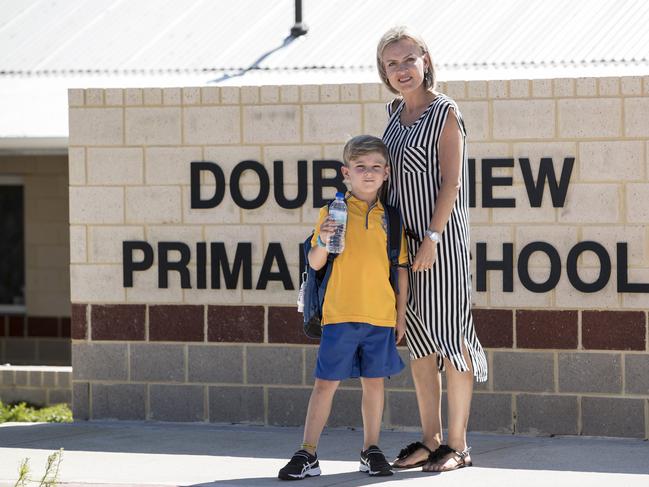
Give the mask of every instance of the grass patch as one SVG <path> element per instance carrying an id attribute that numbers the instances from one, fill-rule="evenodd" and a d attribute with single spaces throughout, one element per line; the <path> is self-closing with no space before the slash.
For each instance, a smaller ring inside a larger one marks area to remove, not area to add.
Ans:
<path id="1" fill-rule="evenodd" d="M 9 422 L 50 422 L 61 423 L 72 422 L 72 412 L 67 404 L 58 404 L 41 408 L 22 402 L 15 404 L 5 404 L 0 401 L 0 423 Z"/>

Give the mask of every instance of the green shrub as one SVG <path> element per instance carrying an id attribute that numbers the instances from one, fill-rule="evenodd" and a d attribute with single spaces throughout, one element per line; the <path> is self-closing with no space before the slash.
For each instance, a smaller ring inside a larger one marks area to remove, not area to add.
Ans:
<path id="1" fill-rule="evenodd" d="M 4 404 L 0 400 L 0 423 L 9 422 L 55 422 L 59 423 L 68 422 L 72 422 L 72 413 L 67 404 L 58 404 L 41 408 L 36 407 L 23 402 L 14 405 L 8 404 Z"/>

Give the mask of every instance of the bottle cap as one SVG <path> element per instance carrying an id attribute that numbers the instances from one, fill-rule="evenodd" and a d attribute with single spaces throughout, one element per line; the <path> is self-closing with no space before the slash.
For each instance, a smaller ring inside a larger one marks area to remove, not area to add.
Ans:
<path id="1" fill-rule="evenodd" d="M 337 200 L 338 199 L 344 199 L 344 195 L 345 196 L 343 192 L 337 192 L 335 196 Z"/>

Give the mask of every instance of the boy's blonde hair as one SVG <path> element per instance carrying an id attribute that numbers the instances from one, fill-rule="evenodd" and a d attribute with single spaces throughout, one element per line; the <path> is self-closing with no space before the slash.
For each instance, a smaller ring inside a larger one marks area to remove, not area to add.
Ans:
<path id="1" fill-rule="evenodd" d="M 363 155 L 374 152 L 378 152 L 384 157 L 386 164 L 389 162 L 389 153 L 387 148 L 381 139 L 377 137 L 369 135 L 359 135 L 348 140 L 343 149 L 343 157 L 344 163 L 347 167 L 350 161 L 352 161 Z"/>
<path id="2" fill-rule="evenodd" d="M 428 54 L 429 60 L 429 66 L 424 72 L 424 82 L 426 90 L 434 90 L 436 82 L 436 75 L 430 52 L 424 40 L 407 26 L 397 26 L 388 30 L 380 39 L 377 48 L 376 57 L 377 67 L 381 80 L 392 93 L 399 94 L 398 90 L 391 86 L 382 59 L 384 50 L 390 45 L 403 39 L 408 39 L 414 42 L 419 48 L 422 55 Z"/>

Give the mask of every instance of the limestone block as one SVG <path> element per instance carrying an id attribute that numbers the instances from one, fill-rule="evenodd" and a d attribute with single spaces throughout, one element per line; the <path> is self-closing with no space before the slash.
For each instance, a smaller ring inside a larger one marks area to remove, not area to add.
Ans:
<path id="1" fill-rule="evenodd" d="M 357 104 L 329 104 L 327 105 L 303 105 L 304 135 L 304 141 L 310 143 L 326 143 L 345 142 L 353 136 L 361 133 L 361 105 Z"/>
<path id="2" fill-rule="evenodd" d="M 298 348 L 279 346 L 249 346 L 246 353 L 247 375 L 247 384 L 302 384 L 302 379 L 303 361 L 302 350 Z"/>
<path id="3" fill-rule="evenodd" d="M 380 98 L 380 84 L 376 83 L 365 83 L 360 85 L 361 97 L 361 101 L 378 101 Z M 325 99 L 321 99 L 321 101 L 325 101 Z"/>
<path id="4" fill-rule="evenodd" d="M 145 149 L 145 182 L 152 185 L 179 184 L 190 185 L 191 161 L 202 161 L 202 152 L 200 148 L 196 147 L 149 147 Z"/>
<path id="5" fill-rule="evenodd" d="M 622 295 L 623 308 L 630 309 L 647 310 L 647 298 L 646 294 L 640 293 L 623 293 Z M 643 268 L 633 268 L 629 269 L 629 282 L 636 283 L 649 283 L 649 267 L 645 267 Z"/>
<path id="6" fill-rule="evenodd" d="M 125 201 L 126 222 L 130 223 L 178 223 L 182 220 L 181 207 L 181 187 L 159 186 L 148 186 L 146 187 L 132 187 L 126 188 Z"/>
<path id="7" fill-rule="evenodd" d="M 197 289 L 197 280 L 196 267 L 190 264 L 190 271 L 191 289 L 182 289 L 182 299 L 184 303 L 202 305 L 206 304 L 213 305 L 229 305 L 242 303 L 242 287 L 241 276 L 237 285 L 237 289 L 227 289 L 222 276 L 221 279 L 221 287 L 218 289 L 211 289 L 211 266 L 207 264 L 206 275 L 207 289 Z M 230 267 L 232 264 L 234 254 L 228 254 L 230 257 Z M 253 282 L 255 278 L 253 273 Z"/>
<path id="8" fill-rule="evenodd" d="M 575 86 L 574 79 L 568 78 L 562 78 L 553 80 L 554 90 L 554 97 L 570 97 L 574 96 L 575 92 Z"/>
<path id="9" fill-rule="evenodd" d="M 69 182 L 70 186 L 79 185 L 86 185 L 85 148 L 79 147 L 70 147 L 68 150 L 68 160 Z"/>
<path id="10" fill-rule="evenodd" d="M 362 132 L 365 134 L 375 135 L 373 136 L 381 137 L 386 127 L 388 119 L 387 110 L 386 112 L 385 104 L 381 103 L 367 103 L 363 105 L 364 116 L 364 120 Z"/>
<path id="11" fill-rule="evenodd" d="M 616 184 L 586 184 L 576 183 L 570 185 L 567 195 L 564 207 L 559 209 L 558 220 L 561 223 L 574 223 L 578 224 L 591 223 L 617 223 L 620 218 L 620 207 L 619 186 Z"/>
<path id="12" fill-rule="evenodd" d="M 578 234 L 578 229 L 572 225 L 561 226 L 559 225 L 542 225 L 530 226 L 522 225 L 516 227 L 515 233 L 516 237 L 514 251 L 516 255 L 527 245 L 532 242 L 545 242 L 550 244 L 556 249 L 563 260 L 562 264 L 565 265 L 565 260 L 572 247 L 579 241 Z M 550 268 L 550 263 L 549 259 L 544 252 L 535 252 L 530 258 L 528 262 L 529 267 Z"/>
<path id="13" fill-rule="evenodd" d="M 268 243 L 273 242 L 277 242 L 281 243 L 288 265 L 299 265 L 299 246 L 307 237 L 313 229 L 313 225 L 292 225 L 288 226 L 282 225 L 264 225 L 264 239 L 263 248 L 267 247 Z"/>
<path id="14" fill-rule="evenodd" d="M 466 82 L 462 81 L 447 81 L 446 93 L 449 97 L 455 100 L 461 100 L 466 98 Z"/>
<path id="15" fill-rule="evenodd" d="M 626 98 L 624 101 L 624 113 L 625 135 L 629 137 L 649 137 L 649 97 L 645 97 L 643 98 Z"/>
<path id="16" fill-rule="evenodd" d="M 159 288 L 158 273 L 157 265 L 145 271 L 138 271 L 134 273 L 133 280 L 133 287 L 129 288 L 122 288 L 125 292 L 126 299 L 121 302 L 136 303 L 180 303 L 183 299 L 183 293 L 181 287 L 179 272 L 170 272 L 168 276 L 168 288 Z M 118 280 L 119 286 L 123 286 L 123 282 L 121 272 Z"/>
<path id="17" fill-rule="evenodd" d="M 145 105 L 162 105 L 162 89 L 158 88 L 145 88 L 143 91 L 143 99 Z"/>
<path id="18" fill-rule="evenodd" d="M 530 95 L 530 80 L 519 79 L 517 80 L 509 80 L 510 90 L 510 98 L 528 98 Z"/>
<path id="19" fill-rule="evenodd" d="M 597 96 L 597 78 L 578 78 L 576 81 L 576 92 L 577 96 L 581 96 L 585 97 L 592 96 Z"/>
<path id="20" fill-rule="evenodd" d="M 200 96 L 200 88 L 196 87 L 183 87 L 182 90 L 182 97 L 183 105 L 197 105 L 201 103 Z"/>
<path id="21" fill-rule="evenodd" d="M 642 225 L 634 226 L 613 225 L 593 226 L 589 225 L 581 227 L 581 240 L 588 240 L 597 242 L 603 245 L 608 251 L 611 256 L 612 263 L 615 265 L 615 260 L 616 246 L 617 242 L 627 242 L 629 265 L 638 266 L 649 263 L 649 237 L 646 232 L 646 228 Z M 582 255 L 582 261 L 585 266 L 599 266 L 599 260 L 591 253 L 589 252 Z"/>
<path id="22" fill-rule="evenodd" d="M 504 308 L 527 308 L 531 307 L 546 308 L 550 307 L 553 302 L 554 291 L 543 293 L 537 293 L 527 290 L 520 281 L 516 267 L 516 259 L 517 253 L 514 254 L 513 287 L 513 292 L 503 292 L 503 273 L 500 271 L 489 271 L 488 276 L 488 284 L 489 304 L 491 307 Z M 549 274 L 549 268 L 529 268 L 530 277 L 534 282 L 539 283 L 547 281 Z"/>
<path id="23" fill-rule="evenodd" d="M 240 87 L 233 87 L 225 86 L 221 88 L 221 104 L 240 104 Z"/>
<path id="24" fill-rule="evenodd" d="M 123 250 L 122 246 L 124 241 L 135 240 L 144 240 L 144 231 L 142 226 L 114 226 L 88 226 L 88 261 L 91 263 L 107 263 L 121 264 L 123 261 Z"/>
<path id="25" fill-rule="evenodd" d="M 307 180 L 311 182 L 313 162 L 314 160 L 323 159 L 321 146 L 317 145 L 270 145 L 263 148 L 263 161 L 269 175 L 271 184 L 274 184 L 274 179 L 273 162 L 281 159 L 284 163 L 284 184 L 297 184 L 298 180 L 297 175 L 297 164 L 299 160 L 306 161 L 308 165 L 307 172 Z M 255 183 L 258 183 L 258 178 L 255 177 Z"/>
<path id="26" fill-rule="evenodd" d="M 620 78 L 616 77 L 604 77 L 598 79 L 599 87 L 599 96 L 616 96 L 620 94 Z"/>
<path id="27" fill-rule="evenodd" d="M 200 208 L 191 209 L 191 195 L 189 186 L 182 186 L 182 221 L 186 224 L 199 224 L 203 223 L 208 224 L 237 223 L 241 223 L 241 211 L 231 198 L 227 187 L 223 201 L 215 208 L 210 208 L 206 209 Z M 215 188 L 214 184 L 201 184 L 201 195 L 205 198 L 215 194 Z"/>
<path id="28" fill-rule="evenodd" d="M 476 160 L 475 164 L 475 178 L 476 182 L 482 182 L 481 161 L 482 159 L 493 158 L 504 158 L 511 157 L 511 151 L 510 144 L 506 143 L 471 142 L 467 142 L 467 150 L 468 158 L 472 158 Z"/>
<path id="29" fill-rule="evenodd" d="M 621 77 L 621 91 L 623 95 L 642 95 L 642 78 L 629 76 L 630 77 Z"/>
<path id="30" fill-rule="evenodd" d="M 203 105 L 216 105 L 220 104 L 220 87 L 216 86 L 205 87 L 201 88 L 201 99 Z"/>
<path id="31" fill-rule="evenodd" d="M 576 396 L 567 396 L 532 394 L 522 394 L 517 396 L 516 402 L 517 408 L 517 432 L 535 435 L 578 435 L 578 404 Z"/>
<path id="32" fill-rule="evenodd" d="M 579 147 L 579 180 L 584 181 L 630 181 L 643 179 L 645 171 L 644 154 L 644 144 L 640 141 L 602 141 L 600 142 L 580 142 Z"/>
<path id="33" fill-rule="evenodd" d="M 628 223 L 641 223 L 645 224 L 649 223 L 649 205 L 647 205 L 647 201 L 649 201 L 649 183 L 628 183 L 626 186 L 626 215 Z"/>
<path id="34" fill-rule="evenodd" d="M 468 81 L 467 84 L 467 93 L 469 99 L 483 99 L 487 98 L 488 86 L 486 81 Z"/>
<path id="35" fill-rule="evenodd" d="M 520 166 L 519 158 L 525 158 L 529 159 L 532 172 L 535 182 L 538 178 L 540 162 L 542 158 L 551 158 L 554 166 L 557 179 L 560 179 L 565 158 L 572 157 L 576 159 L 575 165 L 573 167 L 570 180 L 574 181 L 578 179 L 578 159 L 577 144 L 573 142 L 555 142 L 549 141 L 540 143 L 532 142 L 522 142 L 513 144 L 513 156 L 515 160 L 516 169 L 514 172 L 514 184 L 523 184 L 524 180 Z"/>
<path id="36" fill-rule="evenodd" d="M 83 263 L 87 261 L 87 251 L 86 230 L 85 226 L 70 225 L 70 263 Z"/>
<path id="37" fill-rule="evenodd" d="M 76 88 L 74 89 L 68 89 L 68 106 L 72 107 L 77 106 L 83 106 L 85 103 L 85 90 Z"/>
<path id="38" fill-rule="evenodd" d="M 261 265 L 266 249 L 266 245 L 263 239 L 264 230 L 262 226 L 256 225 L 206 225 L 204 228 L 206 242 L 223 242 L 229 261 L 232 263 L 235 257 L 238 243 L 243 242 L 248 242 L 252 244 L 252 263 Z M 207 261 L 211 262 L 210 256 L 208 251 Z M 285 228 L 293 228 L 291 227 L 282 227 Z"/>
<path id="39" fill-rule="evenodd" d="M 69 144 L 73 146 L 76 145 L 122 145 L 124 140 L 123 110 L 120 108 L 71 108 L 69 112 Z"/>
<path id="40" fill-rule="evenodd" d="M 105 89 L 105 99 L 106 105 L 111 106 L 120 106 L 124 104 L 124 98 L 123 89 L 115 88 Z"/>
<path id="41" fill-rule="evenodd" d="M 177 382 L 184 382 L 185 376 L 186 361 L 185 352 L 185 345 L 181 344 L 155 344 L 148 343 L 144 344 L 130 344 L 130 379 L 136 381 Z"/>
<path id="42" fill-rule="evenodd" d="M 551 79 L 543 79 L 539 80 L 532 80 L 532 96 L 535 98 L 548 98 L 552 97 L 553 84 Z"/>
<path id="43" fill-rule="evenodd" d="M 215 147 L 204 147 L 204 160 L 215 163 L 223 170 L 225 178 L 226 184 L 230 184 L 230 176 L 235 166 L 243 161 L 249 160 L 263 163 L 261 146 L 219 146 Z M 255 185 L 259 185 L 259 178 L 251 171 L 246 171 L 241 176 L 239 180 L 239 185 L 246 185 L 250 184 Z M 216 183 L 214 177 L 208 172 L 204 172 L 202 176 L 202 183 L 212 184 Z M 266 168 L 271 170 L 267 173 L 272 182 L 272 164 Z M 268 146 L 269 151 L 276 146 Z"/>
<path id="44" fill-rule="evenodd" d="M 146 384 L 131 384 L 127 383 L 119 384 L 109 384 L 93 383 L 91 386 L 91 400 L 92 408 L 91 419 L 142 420 L 146 419 L 145 407 L 146 401 Z"/>
<path id="45" fill-rule="evenodd" d="M 507 98 L 508 94 L 508 81 L 504 80 L 492 80 L 488 82 L 488 97 L 492 99 L 499 98 Z"/>
<path id="46" fill-rule="evenodd" d="M 559 353 L 558 359 L 559 371 L 559 392 L 598 393 L 622 393 L 622 358 L 620 354 L 608 353 Z"/>
<path id="47" fill-rule="evenodd" d="M 87 172 L 88 184 L 93 185 L 123 185 L 142 184 L 143 180 L 143 152 L 141 148 L 89 148 L 87 154 Z"/>
<path id="48" fill-rule="evenodd" d="M 71 301 L 79 303 L 120 303 L 125 301 L 125 291 L 123 284 L 122 265 L 93 265 L 71 264 L 70 269 L 70 279 Z"/>
<path id="49" fill-rule="evenodd" d="M 204 241 L 202 228 L 197 225 L 186 225 L 182 226 L 170 225 L 162 225 L 158 226 L 153 225 L 146 227 L 146 241 L 150 243 L 156 249 L 159 242 L 182 242 L 186 244 L 190 247 L 191 254 L 191 258 L 190 262 L 195 264 L 196 260 L 196 242 Z M 158 262 L 157 254 L 154 258 L 154 262 Z"/>
<path id="50" fill-rule="evenodd" d="M 127 88 L 125 91 L 125 105 L 143 105 L 143 94 L 142 89 L 138 88 Z"/>
<path id="51" fill-rule="evenodd" d="M 91 88 L 86 90 L 86 106 L 102 106 L 104 103 L 104 89 Z"/>
<path id="52" fill-rule="evenodd" d="M 470 431 L 489 431 L 510 434 L 513 432 L 512 421 L 512 400 L 510 394 L 494 393 L 475 393 L 472 398 L 471 416 L 469 419 L 468 427 Z"/>
<path id="53" fill-rule="evenodd" d="M 256 290 L 258 276 L 260 276 L 261 266 L 257 265 L 253 265 L 252 273 L 253 277 L 253 290 L 242 290 L 243 303 L 255 305 L 269 305 L 273 304 L 282 305 L 290 305 L 295 306 L 297 295 L 300 272 L 297 265 L 288 265 L 291 283 L 294 289 L 285 289 L 283 283 L 278 281 L 269 281 L 265 289 Z M 275 264 L 273 270 L 277 270 Z"/>
<path id="54" fill-rule="evenodd" d="M 265 85 L 260 88 L 260 101 L 262 104 L 277 103 L 280 101 L 280 92 L 278 86 L 269 85 Z"/>
<path id="55" fill-rule="evenodd" d="M 243 383 L 244 374 L 243 345 L 225 346 L 203 345 L 188 345 L 188 382 L 211 383 Z"/>
<path id="56" fill-rule="evenodd" d="M 340 93 L 338 85 L 324 85 L 320 87 L 320 98 L 323 103 L 334 103 L 340 101 Z"/>
<path id="57" fill-rule="evenodd" d="M 127 343 L 113 343 L 81 342 L 72 344 L 72 352 L 73 380 L 126 380 L 128 376 L 127 363 Z"/>
<path id="58" fill-rule="evenodd" d="M 488 102 L 478 101 L 465 101 L 458 105 L 465 123 L 467 132 L 467 139 L 472 142 L 488 140 L 490 138 L 489 111 Z"/>
<path id="59" fill-rule="evenodd" d="M 181 88 L 163 88 L 163 105 L 180 105 L 182 100 L 181 97 Z"/>
<path id="60" fill-rule="evenodd" d="M 167 385 L 151 384 L 149 391 L 150 415 L 149 419 L 162 421 L 194 422 L 205 420 L 205 394 L 206 390 L 203 386 L 191 385 Z"/>
<path id="61" fill-rule="evenodd" d="M 320 89 L 319 85 L 301 85 L 300 88 L 300 99 L 302 103 L 316 103 L 320 101 Z"/>
<path id="62" fill-rule="evenodd" d="M 70 197 L 69 201 L 70 219 L 70 224 L 82 224 L 86 223 L 97 224 L 122 223 L 124 220 L 124 189 L 120 187 L 70 187 Z"/>
<path id="63" fill-rule="evenodd" d="M 598 98 L 596 99 L 567 99 L 558 101 L 559 113 L 559 136 L 568 138 L 595 137 L 616 137 L 622 134 L 621 121 L 622 102 L 617 98 Z"/>
<path id="64" fill-rule="evenodd" d="M 126 108 L 125 118 L 126 122 L 126 144 L 131 145 L 177 145 L 181 144 L 181 112 L 180 108 L 170 107 L 147 107 L 145 108 Z"/>
<path id="65" fill-rule="evenodd" d="M 592 436 L 607 436 L 624 437 L 645 438 L 645 425 L 643 419 L 645 415 L 644 399 L 635 399 L 604 397 L 583 397 L 581 405 L 582 413 L 582 434 Z"/>
<path id="66" fill-rule="evenodd" d="M 280 99 L 282 103 L 289 103 L 293 104 L 295 103 L 299 103 L 299 95 L 300 97 L 299 87 L 295 85 L 289 85 L 285 86 L 280 86 Z"/>
<path id="67" fill-rule="evenodd" d="M 493 130 L 494 138 L 499 139 L 544 138 L 552 138 L 555 134 L 555 106 L 553 100 L 495 100 L 493 104 Z"/>
<path id="68" fill-rule="evenodd" d="M 243 112 L 243 137 L 244 143 L 250 144 L 265 143 L 295 143 L 300 141 L 300 128 L 301 124 L 299 110 L 299 106 L 287 105 L 261 105 L 259 106 L 245 106 Z"/>
<path id="69" fill-rule="evenodd" d="M 203 144 L 231 144 L 240 142 L 240 112 L 238 107 L 191 107 L 185 109 L 183 118 L 185 143 L 198 145 Z"/>
<path id="70" fill-rule="evenodd" d="M 258 104 L 260 99 L 259 94 L 259 87 L 255 86 L 245 86 L 241 88 L 241 104 L 246 105 Z"/>
<path id="71" fill-rule="evenodd" d="M 516 206 L 514 209 L 510 208 L 495 208 L 491 209 L 493 221 L 497 223 L 548 223 L 555 222 L 557 217 L 557 213 L 561 209 L 554 209 L 551 198 L 546 195 L 543 199 L 541 207 L 531 207 L 528 195 L 524 185 L 517 184 L 512 186 L 495 187 L 493 192 L 495 198 L 514 198 Z M 567 200 L 570 196 L 570 190 L 569 188 Z"/>
<path id="72" fill-rule="evenodd" d="M 214 386 L 209 388 L 209 421 L 214 422 L 256 423 L 259 424 L 264 424 L 264 387 L 243 387 L 221 386 Z M 294 409 L 291 405 L 288 409 Z"/>
<path id="73" fill-rule="evenodd" d="M 555 388 L 554 379 L 554 358 L 553 353 L 545 352 L 494 352 L 493 361 L 493 378 L 494 390 L 499 391 L 549 392 L 553 392 Z"/>
<path id="74" fill-rule="evenodd" d="M 265 205 L 257 209 L 249 210 L 242 210 L 242 223 L 248 224 L 273 223 L 299 223 L 300 219 L 300 213 L 299 209 L 287 209 L 280 207 L 274 199 L 270 198 Z M 292 197 L 294 194 L 291 190 L 287 188 L 287 194 Z"/>
<path id="75" fill-rule="evenodd" d="M 559 283 L 556 288 L 555 301 L 555 306 L 559 308 L 573 308 L 595 309 L 618 308 L 621 306 L 621 295 L 617 293 L 615 275 L 613 270 L 608 284 L 601 290 L 595 293 L 584 293 L 575 289 L 569 281 L 567 275 L 563 273 Z M 594 282 L 598 279 L 600 272 L 599 267 L 595 268 L 586 268 L 580 265 L 578 271 L 581 280 L 588 283 Z"/>
<path id="76" fill-rule="evenodd" d="M 358 84 L 346 84 L 344 85 L 340 85 L 339 90 L 340 88 L 340 101 L 349 102 L 360 101 L 360 88 Z"/>

